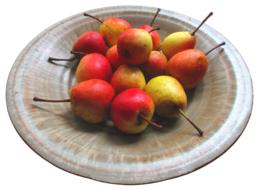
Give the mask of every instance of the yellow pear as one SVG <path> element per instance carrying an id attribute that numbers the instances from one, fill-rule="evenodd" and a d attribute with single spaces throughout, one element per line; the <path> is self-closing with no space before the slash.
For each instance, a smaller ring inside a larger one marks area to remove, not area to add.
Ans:
<path id="1" fill-rule="evenodd" d="M 162 75 L 162 76 L 155 77 L 150 80 L 145 87 L 145 91 L 151 96 L 154 102 L 157 114 L 164 117 L 171 117 L 175 115 L 176 115 L 176 111 L 178 111 L 178 109 L 182 109 L 186 106 L 187 102 L 187 97 L 185 92 L 181 84 L 174 78 L 170 76 L 166 76 Z"/>
<path id="2" fill-rule="evenodd" d="M 206 21 L 207 19 L 213 15 L 213 14 L 211 11 L 207 16 L 193 32 L 184 31 L 176 32 L 173 33 L 167 36 L 163 41 L 161 45 L 162 50 L 163 52 L 169 60 L 173 55 L 174 55 L 177 53 L 187 49 L 191 49 L 195 47 L 196 42 L 196 38 L 195 34 L 199 29 Z"/>
<path id="3" fill-rule="evenodd" d="M 152 98 L 154 102 L 155 106 L 155 112 L 159 115 L 163 117 L 169 118 L 178 115 L 180 115 L 190 123 L 197 131 L 199 135 L 199 136 L 203 136 L 203 132 L 192 120 L 188 118 L 182 110 L 186 106 L 187 102 L 187 97 L 183 87 L 182 86 L 176 79 L 170 76 L 166 76 L 162 75 L 163 76 L 158 76 L 151 79 L 147 84 L 145 88 L 145 90 Z"/>
<path id="4" fill-rule="evenodd" d="M 168 59 L 170 58 L 177 53 L 187 49 L 191 49 L 194 48 L 196 41 L 196 40 L 195 36 L 191 35 L 191 33 L 190 32 L 182 31 L 180 32 L 176 32 L 169 35 L 164 39 L 161 46 L 162 48 L 163 53 L 165 54 Z"/>

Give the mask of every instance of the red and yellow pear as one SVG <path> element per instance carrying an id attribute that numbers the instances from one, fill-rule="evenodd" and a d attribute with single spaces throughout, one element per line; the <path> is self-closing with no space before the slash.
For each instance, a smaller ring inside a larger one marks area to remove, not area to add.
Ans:
<path id="1" fill-rule="evenodd" d="M 149 55 L 153 48 L 153 44 L 151 36 L 146 30 L 136 28 L 132 28 L 124 31 L 120 36 L 118 40 L 117 47 L 118 53 L 120 58 L 125 64 L 138 65 L 142 64 L 146 62 L 149 56 Z"/>
<path id="2" fill-rule="evenodd" d="M 164 39 L 161 45 L 162 50 L 163 52 L 169 60 L 173 55 L 174 55 L 177 53 L 187 49 L 191 49 L 195 47 L 196 41 L 196 39 L 195 34 L 198 30 L 206 21 L 209 17 L 213 15 L 212 11 L 191 34 L 189 31 L 183 31 L 175 32 L 169 35 L 165 38 Z"/>
<path id="3" fill-rule="evenodd" d="M 106 57 L 110 63 L 113 69 L 117 69 L 119 66 L 123 64 L 123 62 L 120 58 L 118 54 L 117 47 L 117 45 L 113 45 L 115 46 L 110 47 L 107 52 L 106 55 Z"/>
<path id="4" fill-rule="evenodd" d="M 154 50 L 158 50 L 160 48 L 161 42 L 160 36 L 157 30 L 153 31 L 151 30 L 155 29 L 153 27 L 153 23 L 154 25 L 155 20 L 157 17 L 161 9 L 159 8 L 158 8 L 150 24 L 149 25 L 147 24 L 141 25 L 139 28 L 143 29 L 149 32 L 150 32 L 150 36 L 151 35 L 153 43 L 153 48 Z M 151 33 L 150 31 L 152 31 Z"/>
<path id="5" fill-rule="evenodd" d="M 185 89 L 190 89 L 196 87 L 206 74 L 208 66 L 208 60 L 207 55 L 214 50 L 219 47 L 223 45 L 225 45 L 225 43 L 223 42 L 207 52 L 206 54 L 200 50 L 196 49 L 190 49 L 180 52 L 175 55 L 168 61 L 166 69 L 166 73 L 174 77 L 182 84 Z"/>
<path id="6" fill-rule="evenodd" d="M 152 51 L 149 56 L 148 60 L 142 66 L 142 70 L 143 70 L 146 77 L 150 78 L 165 74 L 165 71 L 167 63 L 167 59 L 165 55 L 160 51 Z"/>
<path id="7" fill-rule="evenodd" d="M 118 93 L 130 88 L 137 88 L 142 89 L 145 87 L 146 83 L 145 78 L 142 72 L 138 67 L 130 65 L 126 65 L 126 64 L 118 67 L 116 71 L 114 73 L 111 80 L 111 84 L 117 93 Z"/>
<path id="8" fill-rule="evenodd" d="M 128 134 L 137 134 L 143 132 L 149 124 L 150 124 L 156 127 L 160 128 L 161 126 L 151 121 L 154 111 L 154 104 L 152 98 L 146 93 L 142 90 L 134 88 L 132 88 L 124 91 L 117 95 L 114 99 L 112 103 L 111 110 L 111 114 L 112 120 L 116 128 L 120 130 L 122 132 Z"/>
<path id="9" fill-rule="evenodd" d="M 84 12 L 84 16 L 90 17 L 96 20 L 101 23 L 99 30 L 102 35 L 109 46 L 117 45 L 116 44 L 118 40 L 118 39 L 122 32 L 132 27 L 130 23 L 125 20 L 121 18 L 118 18 L 114 17 L 108 18 L 103 21 L 96 17 L 92 15 L 85 13 Z"/>
<path id="10" fill-rule="evenodd" d="M 91 53 L 93 54 L 88 54 L 83 57 L 80 62 L 78 66 L 75 74 L 77 82 L 81 82 L 90 79 L 101 79 L 110 82 L 112 74 L 112 71 L 111 66 L 109 62 L 106 57 L 101 54 L 95 53 Z"/>
<path id="11" fill-rule="evenodd" d="M 110 106 L 113 98 L 115 94 L 113 87 L 107 82 L 103 80 L 97 79 L 91 79 L 77 84 L 70 89 L 70 99 L 58 100 L 51 100 L 34 97 L 32 101 L 56 103 L 61 102 L 71 102 L 71 108 L 74 114 L 88 122 L 94 124 L 102 122 L 106 120 L 109 116 Z"/>

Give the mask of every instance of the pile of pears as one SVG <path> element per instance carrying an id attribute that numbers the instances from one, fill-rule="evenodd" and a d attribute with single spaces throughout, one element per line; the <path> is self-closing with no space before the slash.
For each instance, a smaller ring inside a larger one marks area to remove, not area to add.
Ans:
<path id="1" fill-rule="evenodd" d="M 196 42 L 196 33 L 203 24 L 212 14 L 211 12 L 193 32 L 185 31 L 181 31 L 175 32 L 165 37 L 162 41 L 158 32 L 159 28 L 152 27 L 161 9 L 157 9 L 150 24 L 145 24 L 135 28 L 127 21 L 121 18 L 112 17 L 102 20 L 90 14 L 84 13 L 84 16 L 94 19 L 100 23 L 99 31 L 87 31 L 80 36 L 74 44 L 70 52 L 72 56 L 68 59 L 49 57 L 48 61 L 53 64 L 60 65 L 58 62 L 65 62 L 66 65 L 77 60 L 77 66 L 75 75 L 77 84 L 71 87 L 69 94 L 70 99 L 58 100 L 52 100 L 34 97 L 33 101 L 50 102 L 69 102 L 73 113 L 87 122 L 95 124 L 104 122 L 110 118 L 113 122 L 115 127 L 125 134 L 137 134 L 143 132 L 149 124 L 157 128 L 164 127 L 152 120 L 154 113 L 164 118 L 168 118 L 175 117 L 179 115 L 185 118 L 197 131 L 201 137 L 204 132 L 193 122 L 186 116 L 183 110 L 187 104 L 187 98 L 185 90 L 195 88 L 204 77 L 208 67 L 208 62 L 207 55 L 215 49 L 225 44 L 224 42 L 209 50 L 205 53 L 198 49 L 194 49 Z"/>

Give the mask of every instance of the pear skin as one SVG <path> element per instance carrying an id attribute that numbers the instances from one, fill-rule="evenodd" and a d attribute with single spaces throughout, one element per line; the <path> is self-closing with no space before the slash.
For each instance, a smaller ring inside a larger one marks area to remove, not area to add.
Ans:
<path id="1" fill-rule="evenodd" d="M 104 39 L 100 33 L 98 32 L 93 31 L 89 31 L 84 33 L 77 39 L 77 40 L 73 46 L 72 50 L 76 52 L 78 52 L 87 54 L 92 53 L 98 53 L 105 54 L 107 50 L 107 48 Z"/>
<path id="2" fill-rule="evenodd" d="M 147 61 L 145 64 L 141 65 L 141 67 L 146 77 L 149 78 L 155 77 L 160 75 L 164 75 L 165 74 L 165 70 L 167 65 L 167 59 L 165 55 L 160 51 L 152 51 L 149 56 L 148 60 Z"/>
<path id="3" fill-rule="evenodd" d="M 154 102 L 155 106 L 156 113 L 161 116 L 164 117 L 170 118 L 171 117 L 176 116 L 176 112 L 178 109 L 182 109 L 186 106 L 187 102 L 187 97 L 185 92 L 181 84 L 174 78 L 170 76 L 166 76 L 162 75 L 162 76 L 155 77 L 150 80 L 147 84 L 145 88 L 145 90 L 152 98 Z"/>
<path id="4" fill-rule="evenodd" d="M 109 18 L 104 21 L 100 26 L 99 30 L 102 35 L 105 39 L 108 45 L 111 46 L 116 45 L 118 39 L 122 32 L 132 27 L 126 20 L 119 18 L 115 18 Z"/>
<path id="5" fill-rule="evenodd" d="M 169 35 L 163 40 L 162 45 L 162 50 L 163 52 L 169 60 L 173 55 L 174 55 L 177 53 L 187 49 L 191 49 L 194 48 L 196 41 L 196 40 L 195 36 L 193 36 L 188 32 L 183 31 L 181 32 L 176 32 Z"/>
<path id="6" fill-rule="evenodd" d="M 160 36 L 158 32 L 159 31 L 152 31 L 154 32 L 150 32 L 150 34 L 152 38 L 153 44 L 153 48 L 154 50 L 158 50 L 160 48 L 161 42 Z M 139 28 L 143 29 L 149 32 L 150 31 L 154 29 L 152 26 L 148 25 L 141 25 Z"/>
<path id="7" fill-rule="evenodd" d="M 178 80 L 182 84 L 185 89 L 189 89 L 193 88 L 198 85 L 198 83 L 202 80 L 205 75 L 207 71 L 208 65 L 208 59 L 206 55 L 201 51 L 197 49 L 190 49 L 178 53 L 175 55 L 168 61 L 166 69 L 166 73 L 172 76 Z"/>
<path id="8" fill-rule="evenodd" d="M 120 59 L 122 59 L 125 64 L 135 65 L 139 65 L 144 63 L 148 60 L 149 55 L 153 48 L 153 44 L 151 36 L 146 30 L 134 28 L 132 28 L 124 31 L 120 36 L 118 40 L 117 47 L 118 52 Z"/>
<path id="9" fill-rule="evenodd" d="M 109 61 L 113 69 L 117 69 L 119 66 L 123 64 L 123 62 L 119 57 L 117 49 L 117 45 L 113 45 L 115 46 L 110 47 L 106 53 L 106 57 Z"/>
<path id="10" fill-rule="evenodd" d="M 137 88 L 142 89 L 145 87 L 146 83 L 144 75 L 140 69 L 138 67 L 129 65 L 122 65 L 118 67 L 118 68 L 114 73 L 111 80 L 111 84 L 117 93 L 130 88 Z"/>
<path id="11" fill-rule="evenodd" d="M 152 99 L 147 93 L 142 90 L 136 88 L 132 88 L 124 91 L 117 95 L 114 99 L 111 106 L 111 116 L 116 128 L 117 128 L 124 133 L 129 134 L 136 134 L 140 133 L 145 130 L 148 125 L 149 124 L 145 121 L 141 119 L 139 114 L 143 114 L 147 119 L 147 120 L 151 120 L 154 112 L 154 104 Z"/>
<path id="12" fill-rule="evenodd" d="M 90 123 L 99 123 L 104 121 L 108 118 L 109 114 L 110 106 L 113 98 L 115 94 L 115 92 L 112 86 L 107 82 L 103 80 L 97 79 L 92 79 L 77 84 L 71 88 L 70 93 L 71 108 L 74 113 L 86 121 Z"/>
<path id="13" fill-rule="evenodd" d="M 84 56 L 81 60 L 76 70 L 76 74 L 75 74 L 77 82 L 80 82 L 91 79 L 101 79 L 110 82 L 112 74 L 112 70 L 111 65 L 106 57 L 101 54 L 97 53 L 92 53 Z"/>

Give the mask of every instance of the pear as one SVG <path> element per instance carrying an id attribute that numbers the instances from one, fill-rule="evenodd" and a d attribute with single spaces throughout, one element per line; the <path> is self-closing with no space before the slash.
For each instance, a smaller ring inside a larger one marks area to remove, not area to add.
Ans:
<path id="1" fill-rule="evenodd" d="M 124 31 L 120 36 L 118 40 L 117 46 L 118 54 L 123 63 L 133 65 L 138 65 L 142 64 L 146 62 L 149 56 L 149 55 L 153 48 L 153 44 L 152 39 L 150 33 L 142 29 L 132 28 Z M 151 32 L 154 30 L 150 31 Z"/>
<path id="2" fill-rule="evenodd" d="M 123 62 L 124 61 L 120 60 L 117 49 L 117 45 L 113 45 L 115 46 L 110 47 L 106 53 L 106 57 L 110 63 L 113 69 L 116 70 L 119 66 L 123 64 Z"/>
<path id="3" fill-rule="evenodd" d="M 48 62 L 56 65 L 67 66 L 57 63 L 58 62 L 69 62 L 77 60 L 78 61 L 85 55 L 91 53 L 99 53 L 104 55 L 106 53 L 107 49 L 105 42 L 102 35 L 98 32 L 94 31 L 87 31 L 79 36 L 79 37 L 74 44 L 70 53 L 73 55 L 69 58 L 58 58 L 50 57 L 48 58 Z"/>
<path id="4" fill-rule="evenodd" d="M 198 30 L 206 21 L 209 17 L 213 15 L 213 14 L 211 11 L 208 15 L 195 30 L 191 33 L 187 31 L 183 31 L 175 32 L 167 36 L 163 41 L 161 45 L 162 50 L 163 52 L 169 60 L 173 55 L 174 55 L 177 53 L 187 49 L 191 49 L 195 47 L 196 41 L 196 39 L 195 34 Z"/>
<path id="5" fill-rule="evenodd" d="M 187 97 L 183 87 L 182 86 L 176 79 L 170 76 L 167 76 L 163 75 L 161 76 L 155 77 L 150 80 L 145 87 L 145 91 L 150 95 L 154 102 L 155 106 L 155 112 L 162 117 L 169 118 L 177 116 L 179 114 L 185 118 L 198 132 L 201 137 L 203 135 L 203 131 L 186 116 L 182 110 L 183 110 L 187 103 Z"/>
<path id="6" fill-rule="evenodd" d="M 204 77 L 207 71 L 208 65 L 208 60 L 207 55 L 216 49 L 226 44 L 223 42 L 214 47 L 206 53 L 203 52 L 197 49 L 189 49 L 178 53 L 171 58 L 168 62 L 165 71 L 166 69 L 166 74 L 168 74 L 174 77 L 181 83 L 185 90 L 186 89 L 190 89 L 196 87 L 199 83 Z"/>
<path id="7" fill-rule="evenodd" d="M 94 16 L 87 13 L 82 14 L 87 17 L 89 17 L 96 20 L 101 24 L 99 28 L 99 32 L 101 33 L 108 45 L 111 46 L 116 45 L 118 39 L 122 32 L 130 28 L 132 28 L 131 24 L 124 19 L 115 17 L 111 17 L 104 20 L 99 19 L 99 18 Z"/>
<path id="8" fill-rule="evenodd" d="M 89 123 L 94 123 L 92 124 L 100 123 L 106 120 L 109 116 L 110 105 L 111 105 L 115 92 L 112 86 L 107 82 L 103 80 L 97 79 L 91 79 L 79 83 L 74 86 L 70 88 L 70 98 L 61 100 L 53 100 L 36 97 L 33 98 L 33 101 L 40 102 L 59 103 L 66 102 L 70 102 L 72 111 L 73 113 L 84 120 Z"/>
<path id="9" fill-rule="evenodd" d="M 122 132 L 128 134 L 137 134 L 143 132 L 149 124 L 157 128 L 161 128 L 162 126 L 156 123 L 151 120 L 154 112 L 154 104 L 152 99 L 147 93 L 140 89 L 136 88 L 132 88 L 124 91 L 117 95 L 114 99 L 111 106 L 111 114 L 112 120 L 116 128 Z"/>
<path id="10" fill-rule="evenodd" d="M 81 60 L 76 70 L 75 76 L 77 80 L 77 82 L 80 82 L 91 79 L 100 79 L 105 80 L 108 82 L 110 82 L 112 74 L 111 64 L 107 58 L 101 54 L 97 53 L 93 53 L 85 55 Z"/>
<path id="11" fill-rule="evenodd" d="M 144 73 L 147 78 L 152 78 L 160 75 L 164 75 L 165 74 L 165 70 L 167 65 L 167 59 L 165 55 L 160 51 L 152 51 L 149 56 L 147 61 L 143 64 L 141 65 L 141 69 L 142 69 Z"/>
<path id="12" fill-rule="evenodd" d="M 146 81 L 143 73 L 137 66 L 127 65 L 126 64 L 118 67 L 116 71 L 114 72 L 111 80 L 111 84 L 114 89 L 115 89 L 116 93 L 118 93 L 130 88 L 137 88 L 142 89 L 145 87 L 146 83 Z"/>
<path id="13" fill-rule="evenodd" d="M 150 94 L 152 98 L 154 101 L 156 108 L 156 113 L 161 116 L 166 117 L 172 117 L 176 115 L 176 109 L 181 108 L 179 109 L 184 109 L 187 103 L 187 99 L 186 94 L 181 84 L 174 78 L 170 76 L 166 76 L 162 75 L 162 76 L 155 77 L 150 80 L 145 87 L 145 91 L 149 94 Z"/>
<path id="14" fill-rule="evenodd" d="M 145 24 L 138 27 L 147 31 L 151 33 L 150 34 L 152 38 L 153 44 L 153 48 L 154 50 L 158 50 L 160 47 L 161 41 L 159 33 L 156 31 L 150 32 L 150 31 L 154 29 L 153 26 L 154 23 L 156 18 L 157 18 L 158 15 L 161 10 L 162 9 L 158 8 L 150 24 Z"/>
<path id="15" fill-rule="evenodd" d="M 186 31 L 182 31 L 178 32 L 175 32 L 169 35 L 163 40 L 162 45 L 162 50 L 168 59 L 170 58 L 177 53 L 187 49 L 191 49 L 194 48 L 196 42 L 196 38 L 188 32 Z"/>

